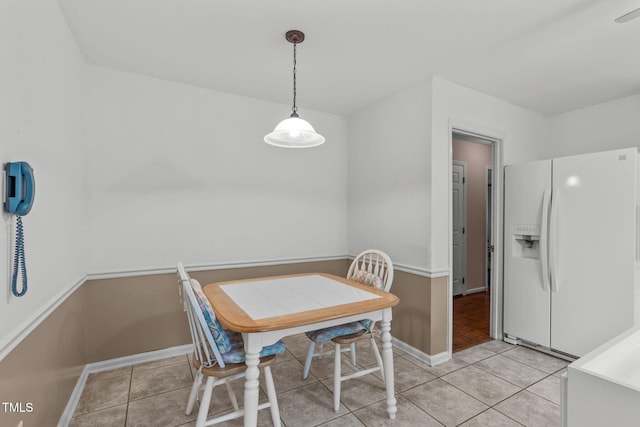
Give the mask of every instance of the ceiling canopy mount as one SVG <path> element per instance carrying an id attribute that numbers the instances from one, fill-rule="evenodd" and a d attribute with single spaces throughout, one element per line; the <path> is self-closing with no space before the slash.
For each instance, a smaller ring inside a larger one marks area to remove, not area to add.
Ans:
<path id="1" fill-rule="evenodd" d="M 305 38 L 305 36 L 303 32 L 298 30 L 290 30 L 286 32 L 285 37 L 287 41 L 293 44 L 298 44 L 303 42 Z"/>

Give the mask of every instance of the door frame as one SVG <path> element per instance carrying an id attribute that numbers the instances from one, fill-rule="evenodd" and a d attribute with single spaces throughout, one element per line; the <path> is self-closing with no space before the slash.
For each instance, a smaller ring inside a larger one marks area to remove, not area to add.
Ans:
<path id="1" fill-rule="evenodd" d="M 494 212 L 492 212 L 492 199 L 494 198 L 493 189 L 493 185 L 494 167 L 487 165 L 485 168 L 485 197 L 486 215 L 485 234 L 485 238 L 487 245 L 487 251 L 485 255 L 485 262 L 484 266 L 485 278 L 485 291 L 491 289 L 490 285 L 492 284 L 486 279 L 488 272 L 492 266 L 489 261 L 489 245 L 491 245 L 491 234 L 493 226 L 493 218 Z M 495 258 L 492 254 L 490 258 Z"/>
<path id="2" fill-rule="evenodd" d="M 466 183 L 467 169 L 467 161 L 452 160 L 452 165 L 457 165 L 462 167 L 463 171 L 463 181 L 462 186 L 463 198 L 461 206 L 462 210 L 462 227 L 464 231 L 467 227 L 467 187 Z M 463 246 L 461 253 L 461 267 L 463 283 L 461 295 L 467 295 L 467 285 L 466 281 L 467 273 L 467 234 L 463 231 L 461 241 L 461 246 Z M 452 256 L 451 261 L 451 270 L 452 272 L 451 277 L 452 283 L 454 278 L 454 270 L 453 265 L 454 259 Z M 453 202 L 452 204 L 452 232 L 453 230 Z M 451 243 L 453 246 L 453 239 Z"/>
<path id="3" fill-rule="evenodd" d="M 452 234 L 452 185 L 451 181 L 452 171 L 452 141 L 454 133 L 466 135 L 485 140 L 492 145 L 493 157 L 492 192 L 493 190 L 492 207 L 493 215 L 491 241 L 495 248 L 492 259 L 491 296 L 490 337 L 501 340 L 503 336 L 502 329 L 502 303 L 503 293 L 502 289 L 503 259 L 503 174 L 494 172 L 503 170 L 503 153 L 504 133 L 494 129 L 490 129 L 464 121 L 450 120 L 448 134 L 449 153 L 448 192 L 448 233 L 449 271 L 452 272 L 453 249 Z M 453 332 L 453 295 L 452 278 L 450 273 L 448 283 L 448 289 L 447 350 L 450 355 L 452 354 Z"/>

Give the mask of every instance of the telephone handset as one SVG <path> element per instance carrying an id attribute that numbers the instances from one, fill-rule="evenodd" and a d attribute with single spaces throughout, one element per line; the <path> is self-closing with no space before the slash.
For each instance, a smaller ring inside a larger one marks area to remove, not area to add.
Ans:
<path id="1" fill-rule="evenodd" d="M 33 170 L 27 162 L 15 162 L 5 164 L 6 178 L 6 200 L 4 206 L 6 212 L 22 216 L 27 215 L 30 211 L 32 206 L 35 193 L 35 186 Z"/>
<path id="2" fill-rule="evenodd" d="M 35 184 L 33 170 L 27 162 L 14 162 L 5 164 L 4 210 L 9 213 L 16 215 L 16 236 L 15 253 L 12 278 L 12 291 L 15 296 L 19 297 L 24 295 L 27 290 L 27 276 L 24 249 L 24 234 L 22 220 L 22 216 L 27 215 L 30 211 L 32 207 L 35 194 Z M 17 287 L 18 271 L 20 269 L 22 273 L 22 290 L 18 291 Z"/>

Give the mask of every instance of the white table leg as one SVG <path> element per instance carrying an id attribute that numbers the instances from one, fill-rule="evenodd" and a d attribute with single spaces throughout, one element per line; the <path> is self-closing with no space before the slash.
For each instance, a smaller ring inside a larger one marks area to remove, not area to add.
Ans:
<path id="1" fill-rule="evenodd" d="M 397 410 L 394 386 L 394 376 L 393 357 L 390 331 L 391 309 L 384 309 L 383 318 L 380 323 L 381 329 L 382 355 L 384 368 L 384 373 L 387 396 L 387 409 L 390 419 L 395 419 Z"/>
<path id="2" fill-rule="evenodd" d="M 247 367 L 245 373 L 246 377 L 244 395 L 244 427 L 257 427 L 257 422 L 259 395 L 259 354 L 261 350 L 261 345 L 256 343 L 259 341 L 256 337 L 249 334 L 243 334 L 245 345 L 246 360 L 245 362 Z"/>

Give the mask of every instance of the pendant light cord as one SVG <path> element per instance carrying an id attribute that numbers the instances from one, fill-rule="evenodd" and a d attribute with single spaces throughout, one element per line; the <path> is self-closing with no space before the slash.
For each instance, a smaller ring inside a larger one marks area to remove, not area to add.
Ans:
<path id="1" fill-rule="evenodd" d="M 296 77 L 297 71 L 296 52 L 296 48 L 297 44 L 293 42 L 293 101 L 292 112 L 291 117 L 298 117 L 297 111 L 296 100 L 296 94 L 297 96 L 296 87 Z"/>

